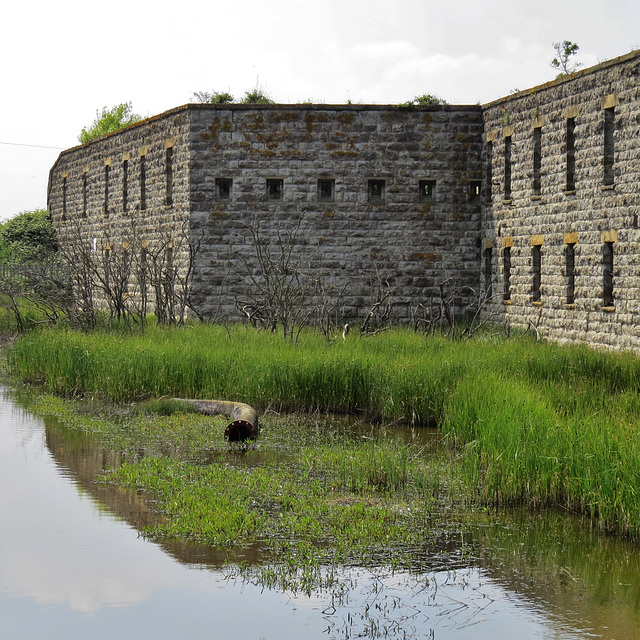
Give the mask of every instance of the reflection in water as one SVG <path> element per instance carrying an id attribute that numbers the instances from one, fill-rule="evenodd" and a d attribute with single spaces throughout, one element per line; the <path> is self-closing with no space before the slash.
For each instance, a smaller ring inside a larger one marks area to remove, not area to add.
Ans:
<path id="1" fill-rule="evenodd" d="M 347 638 L 362 633 L 371 637 L 452 639 L 551 638 L 562 640 L 588 637 L 627 640 L 640 639 L 640 551 L 635 545 L 591 531 L 583 521 L 560 514 L 531 515 L 523 513 L 476 517 L 462 543 L 471 543 L 476 558 L 470 566 L 420 576 L 390 575 L 359 569 L 345 571 L 344 580 L 351 587 L 348 600 L 337 600 L 324 593 L 311 598 L 267 591 L 250 584 L 235 583 L 222 568 L 224 556 L 209 548 L 184 542 L 159 546 L 141 539 L 136 531 L 156 518 L 142 496 L 93 481 L 97 471 L 118 465 L 117 457 L 53 420 L 35 418 L 6 398 L 0 398 L 0 615 L 3 638 L 106 638 L 173 637 L 206 638 L 232 635 L 238 638 Z M 248 549 L 245 561 L 257 560 L 259 549 Z"/>
<path id="2" fill-rule="evenodd" d="M 503 514 L 494 522 L 475 528 L 475 539 L 481 552 L 481 562 L 491 579 L 513 592 L 523 595 L 528 601 L 547 613 L 560 628 L 579 628 L 583 634 L 606 638 L 640 638 L 640 549 L 636 544 L 601 534 L 590 528 L 588 520 L 563 513 L 547 513 L 535 515 L 524 512 L 509 512 Z"/>

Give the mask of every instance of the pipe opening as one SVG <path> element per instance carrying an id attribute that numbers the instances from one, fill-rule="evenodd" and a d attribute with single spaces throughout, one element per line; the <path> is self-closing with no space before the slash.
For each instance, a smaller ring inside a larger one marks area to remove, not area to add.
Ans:
<path id="1" fill-rule="evenodd" d="M 186 399 L 181 401 L 190 403 L 199 413 L 210 415 L 217 415 L 221 414 L 228 415 L 234 420 L 227 427 L 224 434 L 226 440 L 232 442 L 243 442 L 249 440 L 254 440 L 258 437 L 259 429 L 257 412 L 250 406 L 246 404 L 227 401 Z"/>
<path id="2" fill-rule="evenodd" d="M 225 435 L 228 442 L 244 442 L 250 440 L 255 440 L 255 435 L 252 434 L 252 431 L 249 425 L 233 423 L 226 428 Z"/>

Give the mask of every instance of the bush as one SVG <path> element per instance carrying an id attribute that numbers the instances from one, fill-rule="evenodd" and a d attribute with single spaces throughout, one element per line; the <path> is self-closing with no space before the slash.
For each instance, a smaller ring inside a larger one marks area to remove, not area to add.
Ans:
<path id="1" fill-rule="evenodd" d="M 47 210 L 38 209 L 33 211 L 23 211 L 0 227 L 0 260 L 7 262 L 17 262 L 22 264 L 30 262 L 42 262 L 44 256 L 54 253 L 58 248 L 56 231 L 50 219 Z"/>

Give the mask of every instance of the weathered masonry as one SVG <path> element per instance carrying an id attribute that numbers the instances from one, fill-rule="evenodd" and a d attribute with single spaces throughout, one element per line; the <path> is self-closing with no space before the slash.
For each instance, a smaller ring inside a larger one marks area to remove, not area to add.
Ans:
<path id="1" fill-rule="evenodd" d="M 189 237 L 200 243 L 193 283 L 193 302 L 201 315 L 241 319 L 236 301 L 250 301 L 261 278 L 256 246 L 287 244 L 292 254 L 284 268 L 311 275 L 309 296 L 339 295 L 341 322 L 360 318 L 379 286 L 393 290 L 395 320 L 407 323 L 416 305 L 431 301 L 445 277 L 479 288 L 480 199 L 472 190 L 481 178 L 482 114 L 480 107 L 411 108 L 350 105 L 215 105 L 193 104 L 178 108 L 62 154 L 51 172 L 49 207 L 63 242 L 77 241 L 100 252 L 113 252 L 124 243 L 144 243 L 147 252 L 164 243 L 175 246 L 175 261 L 186 260 L 181 234 L 186 227 Z"/>
<path id="2" fill-rule="evenodd" d="M 636 52 L 484 106 L 484 152 L 485 190 L 482 212 L 483 253 L 482 278 L 485 287 L 492 286 L 492 310 L 504 315 L 513 325 L 536 325 L 544 336 L 563 342 L 582 342 L 605 347 L 640 349 L 640 84 L 640 52 Z"/>
<path id="3" fill-rule="evenodd" d="M 393 290 L 395 320 L 409 323 L 420 308 L 438 300 L 442 281 L 490 296 L 485 310 L 517 326 L 535 325 L 547 337 L 561 341 L 583 341 L 602 346 L 640 349 L 640 193 L 639 102 L 640 52 L 633 53 L 483 106 L 398 107 L 351 105 L 185 105 L 61 154 L 50 173 L 49 210 L 64 242 L 81 242 L 99 255 L 121 246 L 170 247 L 177 265 L 187 262 L 184 238 L 200 242 L 193 279 L 193 303 L 203 316 L 241 319 L 237 301 L 250 299 L 261 276 L 256 244 L 286 246 L 290 251 L 286 268 L 312 275 L 318 291 L 340 291 L 339 315 L 346 322 L 361 317 L 379 283 Z"/>

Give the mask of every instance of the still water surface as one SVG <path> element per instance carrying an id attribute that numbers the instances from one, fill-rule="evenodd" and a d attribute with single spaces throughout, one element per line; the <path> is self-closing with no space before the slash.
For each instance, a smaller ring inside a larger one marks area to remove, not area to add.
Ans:
<path id="1" fill-rule="evenodd" d="M 28 413 L 0 389 L 0 638 L 4 640 L 44 638 L 51 639 L 208 638 L 271 639 L 382 637 L 445 640 L 577 639 L 640 640 L 640 549 L 632 544 L 590 531 L 583 521 L 560 515 L 532 516 L 525 514 L 479 517 L 469 524 L 460 546 L 473 545 L 474 559 L 420 577 L 354 568 L 344 576 L 350 586 L 348 598 L 338 601 L 323 593 L 310 597 L 268 590 L 234 579 L 211 550 L 184 545 L 162 546 L 140 538 L 136 529 L 152 518 L 142 497 L 91 482 L 96 469 L 116 464 L 113 458 L 73 432 Z"/>

